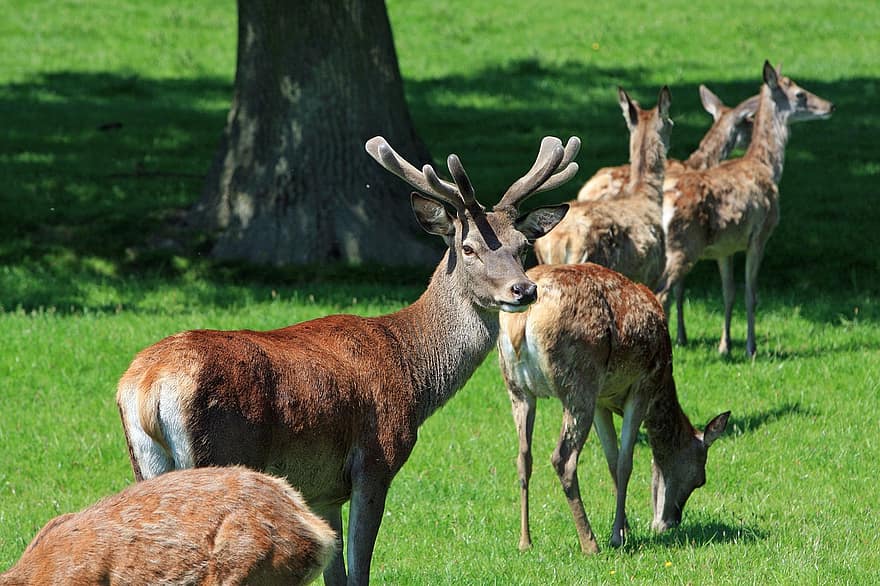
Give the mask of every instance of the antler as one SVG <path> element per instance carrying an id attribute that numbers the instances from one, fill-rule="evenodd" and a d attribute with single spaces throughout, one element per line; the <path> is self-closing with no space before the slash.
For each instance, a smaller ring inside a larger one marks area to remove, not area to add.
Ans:
<path id="1" fill-rule="evenodd" d="M 396 175 L 427 196 L 438 201 L 452 205 L 460 215 L 468 208 L 476 206 L 482 210 L 482 206 L 475 200 L 475 191 L 457 155 L 453 154 L 448 157 L 447 165 L 455 183 L 451 183 L 440 178 L 430 164 L 425 164 L 421 171 L 409 163 L 393 150 L 384 137 L 376 136 L 365 143 L 365 150 L 381 165 L 387 170 Z"/>
<path id="2" fill-rule="evenodd" d="M 580 140 L 576 137 L 571 137 L 563 150 L 561 139 L 554 137 L 547 137 L 543 138 L 537 158 L 531 169 L 508 189 L 495 208 L 508 207 L 517 208 L 521 202 L 533 194 L 553 189 L 570 180 L 578 170 L 578 165 L 573 160 L 580 148 Z"/>

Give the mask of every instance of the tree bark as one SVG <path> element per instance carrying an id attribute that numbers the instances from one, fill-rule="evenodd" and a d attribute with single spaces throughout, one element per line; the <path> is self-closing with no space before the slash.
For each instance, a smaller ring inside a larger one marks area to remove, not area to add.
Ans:
<path id="1" fill-rule="evenodd" d="M 436 261 L 440 254 L 432 239 L 424 237 L 411 213 L 406 185 L 376 164 L 364 151 L 364 142 L 374 135 L 383 135 L 407 159 L 417 164 L 431 161 L 428 153 L 416 134 L 406 104 L 389 21 L 383 0 L 238 0 L 238 55 L 233 99 L 227 122 L 200 201 L 189 211 L 189 224 L 217 236 L 212 252 L 215 257 L 278 265 L 338 261 L 355 263 L 416 264 Z"/>

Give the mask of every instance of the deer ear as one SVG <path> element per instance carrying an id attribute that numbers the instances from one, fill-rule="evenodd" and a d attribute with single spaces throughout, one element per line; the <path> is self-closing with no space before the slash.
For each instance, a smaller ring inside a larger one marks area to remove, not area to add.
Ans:
<path id="1" fill-rule="evenodd" d="M 671 106 L 671 93 L 668 86 L 664 85 L 661 89 L 658 98 L 658 111 L 662 119 L 668 120 Z"/>
<path id="2" fill-rule="evenodd" d="M 702 104 L 705 110 L 717 121 L 723 113 L 724 103 L 712 92 L 704 85 L 702 83 L 699 87 L 699 92 Z"/>
<path id="3" fill-rule="evenodd" d="M 634 129 L 638 123 L 638 108 L 622 87 L 618 87 L 618 92 L 619 102 L 627 125 L 630 130 Z"/>
<path id="4" fill-rule="evenodd" d="M 778 73 L 769 62 L 765 60 L 763 71 L 763 77 L 764 81 L 770 88 L 775 90 L 779 85 L 778 77 Z"/>
<path id="5" fill-rule="evenodd" d="M 706 426 L 704 431 L 703 440 L 704 443 L 707 448 L 724 433 L 731 413 L 730 411 L 721 414 L 712 419 Z"/>
<path id="6" fill-rule="evenodd" d="M 453 219 L 447 211 L 443 204 L 427 198 L 416 192 L 412 192 L 411 197 L 411 205 L 417 219 L 422 228 L 429 233 L 441 236 L 448 236 L 454 233 L 455 229 Z"/>
<path id="7" fill-rule="evenodd" d="M 565 216 L 569 208 L 568 203 L 555 206 L 539 207 L 518 218 L 515 222 L 514 227 L 525 236 L 530 243 L 543 236 L 555 227 Z"/>

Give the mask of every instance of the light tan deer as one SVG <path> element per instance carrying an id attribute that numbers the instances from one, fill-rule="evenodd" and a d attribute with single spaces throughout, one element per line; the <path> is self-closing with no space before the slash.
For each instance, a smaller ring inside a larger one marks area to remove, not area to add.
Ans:
<path id="1" fill-rule="evenodd" d="M 300 495 L 283 480 L 237 466 L 172 472 L 131 486 L 81 511 L 55 517 L 40 530 L 15 566 L 0 576 L 0 585 L 133 585 L 137 584 L 234 585 L 307 584 L 316 578 L 335 552 L 336 536 L 327 523 L 308 509 Z"/>
<path id="2" fill-rule="evenodd" d="M 730 349 L 730 321 L 734 298 L 733 255 L 741 250 L 746 252 L 745 278 L 747 321 L 747 354 L 753 357 L 756 351 L 754 315 L 755 310 L 757 277 L 765 246 L 779 220 L 779 197 L 778 184 L 781 178 L 789 123 L 794 121 L 829 118 L 834 109 L 833 104 L 803 89 L 765 62 L 759 104 L 756 114 L 751 143 L 744 156 L 702 171 L 687 171 L 679 177 L 671 193 L 667 194 L 664 223 L 667 235 L 666 268 L 656 291 L 668 314 L 671 304 L 670 291 L 675 293 L 677 312 L 677 342 L 684 345 L 687 341 L 682 304 L 684 278 L 699 259 L 715 259 L 721 276 L 724 304 L 724 325 L 718 351 L 726 355 Z"/>
<path id="3" fill-rule="evenodd" d="M 664 86 L 659 94 L 657 107 L 643 111 L 627 94 L 623 89 L 619 89 L 619 101 L 630 132 L 630 172 L 629 181 L 621 194 L 616 197 L 597 201 L 571 201 L 569 212 L 554 230 L 536 242 L 535 251 L 540 264 L 567 264 L 591 261 L 613 269 L 634 280 L 654 286 L 665 266 L 665 244 L 662 225 L 662 203 L 664 172 L 672 125 L 669 115 L 671 99 L 668 87 Z"/>
<path id="4" fill-rule="evenodd" d="M 705 86 L 700 84 L 699 91 L 703 107 L 713 118 L 713 124 L 704 136 L 696 150 L 685 160 L 667 159 L 665 171 L 664 189 L 668 190 L 680 174 L 687 169 L 699 170 L 713 167 L 728 157 L 733 150 L 749 143 L 754 113 L 757 107 L 758 97 L 754 96 L 742 102 L 733 108 L 726 107 L 719 98 Z M 589 201 L 609 198 L 618 196 L 629 181 L 631 164 L 602 168 L 591 177 L 578 192 L 577 201 Z"/>
<path id="5" fill-rule="evenodd" d="M 190 331 L 167 338 L 139 353 L 119 382 L 117 398 L 136 478 L 149 478 L 175 468 L 239 464 L 285 476 L 340 535 L 339 552 L 323 574 L 327 584 L 367 584 L 370 563 L 390 484 L 413 450 L 419 426 L 460 389 L 496 343 L 499 311 L 520 311 L 536 300 L 536 287 L 525 275 L 521 259 L 529 243 L 551 229 L 565 213 L 567 205 L 539 208 L 518 217 L 519 203 L 536 192 L 551 189 L 570 179 L 578 169 L 573 160 L 581 142 L 572 137 L 564 149 L 559 138 L 545 137 L 534 166 L 508 189 L 491 212 L 483 209 L 457 156 L 447 160 L 454 183 L 440 179 L 429 164 L 418 170 L 398 155 L 382 137 L 373 138 L 365 145 L 370 156 L 425 195 L 412 194 L 412 207 L 422 228 L 445 239 L 448 249 L 419 300 L 394 314 L 372 318 L 338 314 L 271 331 Z M 348 577 L 342 555 L 341 505 L 351 500 L 347 536 Z"/>
<path id="6" fill-rule="evenodd" d="M 622 546 L 627 528 L 625 505 L 637 433 L 644 420 L 653 455 L 652 478 L 653 529 L 660 531 L 679 524 L 686 501 L 695 488 L 704 485 L 707 449 L 725 431 L 729 411 L 712 419 L 702 433 L 693 427 L 678 402 L 672 371 L 671 345 L 663 311 L 651 291 L 604 267 L 590 263 L 574 265 L 539 265 L 526 273 L 538 285 L 539 299 L 525 313 L 500 315 L 499 358 L 511 401 L 519 442 L 518 470 L 521 489 L 521 550 L 532 546 L 529 525 L 529 483 L 532 471 L 531 447 L 537 397 L 557 397 L 564 408 L 560 439 L 550 461 L 558 475 L 573 516 L 582 552 L 589 554 L 600 550 L 582 504 L 577 471 L 578 458 L 591 426 L 595 425 L 616 491 L 616 509 L 610 545 Z M 612 417 L 615 413 L 623 418 L 619 447 Z"/>

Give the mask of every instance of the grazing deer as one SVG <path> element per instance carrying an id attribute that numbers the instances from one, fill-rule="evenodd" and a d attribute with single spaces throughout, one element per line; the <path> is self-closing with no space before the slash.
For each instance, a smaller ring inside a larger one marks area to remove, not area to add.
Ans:
<path id="1" fill-rule="evenodd" d="M 765 62 L 758 108 L 755 117 L 751 142 L 744 156 L 702 171 L 689 171 L 682 174 L 667 197 L 668 207 L 663 211 L 667 242 L 666 266 L 656 291 L 668 314 L 671 302 L 670 291 L 675 293 L 677 312 L 677 342 L 684 345 L 687 340 L 683 315 L 683 279 L 699 259 L 713 259 L 717 261 L 721 277 L 724 303 L 724 325 L 718 351 L 726 355 L 730 349 L 730 321 L 734 298 L 733 255 L 741 250 L 746 252 L 745 278 L 747 321 L 747 355 L 754 356 L 756 349 L 754 322 L 757 277 L 765 246 L 779 220 L 779 197 L 778 184 L 781 178 L 789 123 L 794 121 L 829 118 L 834 109 L 833 104 L 805 90 Z"/>
<path id="2" fill-rule="evenodd" d="M 370 156 L 424 194 L 412 193 L 411 204 L 419 223 L 427 232 L 443 237 L 448 249 L 419 300 L 394 314 L 372 318 L 338 314 L 271 331 L 190 331 L 169 337 L 140 352 L 119 382 L 117 398 L 136 478 L 149 478 L 175 468 L 239 464 L 285 476 L 340 536 L 338 553 L 323 574 L 327 584 L 367 584 L 372 554 L 390 484 L 414 448 L 419 426 L 461 388 L 496 343 L 499 311 L 522 311 L 536 299 L 536 286 L 525 275 L 521 259 L 529 243 L 551 229 L 564 215 L 568 206 L 543 207 L 518 217 L 518 205 L 532 194 L 559 186 L 575 174 L 579 139 L 572 137 L 564 149 L 559 138 L 545 137 L 533 167 L 510 187 L 489 213 L 475 198 L 474 189 L 456 154 L 447 160 L 454 183 L 439 178 L 430 164 L 420 171 L 401 158 L 380 136 L 365 143 Z M 342 556 L 341 505 L 351 500 L 347 537 L 348 577 Z"/>
<path id="3" fill-rule="evenodd" d="M 668 87 L 664 86 L 659 94 L 657 107 L 644 111 L 619 87 L 619 101 L 630 132 L 630 168 L 629 181 L 621 194 L 614 198 L 596 201 L 571 201 L 569 212 L 554 230 L 536 242 L 535 251 L 539 262 L 546 264 L 569 264 L 591 261 L 613 269 L 636 281 L 653 286 L 661 274 L 665 265 L 665 245 L 662 224 L 662 203 L 664 172 L 672 125 L 669 115 L 671 98 Z"/>
<path id="4" fill-rule="evenodd" d="M 214 585 L 274 584 L 307 584 L 316 578 L 333 555 L 337 538 L 327 523 L 308 509 L 300 495 L 281 479 L 239 467 L 176 471 L 136 484 L 77 513 L 64 514 L 51 520 L 40 530 L 15 566 L 0 576 L 0 585 L 49 584 L 191 584 Z"/>
<path id="5" fill-rule="evenodd" d="M 699 91 L 704 110 L 713 116 L 714 122 L 701 141 L 697 149 L 685 160 L 667 159 L 665 171 L 664 190 L 668 190 L 680 174 L 687 169 L 701 170 L 712 167 L 728 157 L 734 149 L 748 144 L 751 134 L 751 129 L 754 113 L 757 107 L 758 97 L 754 96 L 742 102 L 734 108 L 729 108 L 712 92 L 705 85 L 700 84 Z M 631 164 L 602 168 L 591 177 L 578 192 L 577 201 L 598 200 L 618 196 L 630 180 Z"/>
<path id="6" fill-rule="evenodd" d="M 513 416 L 519 438 L 518 470 L 521 489 L 521 550 L 530 547 L 529 512 L 529 482 L 532 470 L 531 445 L 537 397 L 557 397 L 564 408 L 560 439 L 551 459 L 571 509 L 583 553 L 591 554 L 599 549 L 582 503 L 576 464 L 591 425 L 595 425 L 616 490 L 616 510 L 611 538 L 612 547 L 623 545 L 627 523 L 625 505 L 634 449 L 640 425 L 644 421 L 653 455 L 652 477 L 653 530 L 662 531 L 680 523 L 684 506 L 692 491 L 705 483 L 705 469 L 708 447 L 724 432 L 730 412 L 723 413 L 711 420 L 702 433 L 693 427 L 678 402 L 672 371 L 671 343 L 662 309 L 651 291 L 604 267 L 590 263 L 574 265 L 540 265 L 526 272 L 539 288 L 539 299 L 525 313 L 500 315 L 499 355 L 501 368 L 512 403 Z M 615 412 L 623 418 L 619 447 L 612 416 Z"/>

